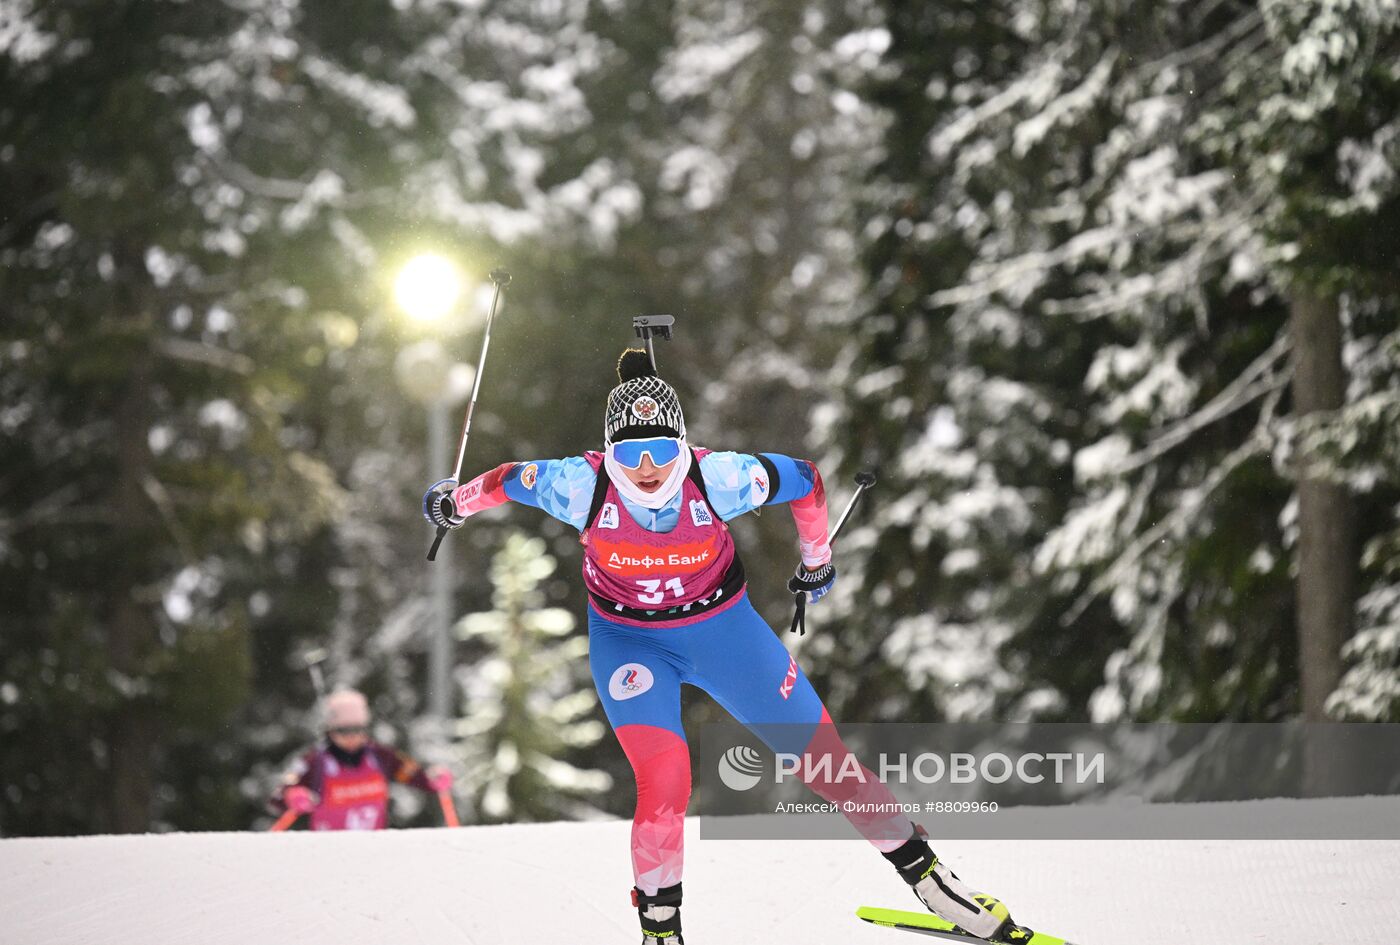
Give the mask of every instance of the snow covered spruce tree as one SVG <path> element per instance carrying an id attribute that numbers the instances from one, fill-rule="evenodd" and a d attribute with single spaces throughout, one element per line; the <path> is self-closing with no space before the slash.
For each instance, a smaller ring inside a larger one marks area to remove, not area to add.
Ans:
<path id="1" fill-rule="evenodd" d="M 1390 496 L 1390 502 L 1371 502 L 1376 517 L 1361 550 L 1360 596 L 1357 602 L 1355 635 L 1342 648 L 1346 663 L 1340 683 L 1328 699 L 1326 709 L 1332 717 L 1373 721 L 1400 721 L 1400 500 L 1393 499 L 1400 486 L 1400 333 L 1399 329 L 1363 345 L 1353 344 L 1352 384 L 1364 394 L 1352 398 L 1344 409 L 1303 426 L 1298 433 L 1315 475 L 1364 495 Z"/>
<path id="2" fill-rule="evenodd" d="M 570 100 L 528 82 L 568 38 L 531 18 L 528 2 L 475 10 L 451 4 L 305 0 L 212 5 L 157 1 L 20 3 L 7 4 L 0 43 L 0 286 L 6 301 L 0 336 L 0 453 L 6 458 L 0 483 L 0 729 L 9 751 L 0 808 L 3 830 L 48 832 L 246 825 L 262 802 L 238 796 L 238 779 L 257 760 L 289 751 L 312 693 L 290 656 L 306 641 L 335 640 L 334 652 L 354 657 L 402 595 L 421 535 L 408 517 L 414 409 L 394 399 L 391 364 L 400 339 L 386 312 L 383 272 L 431 229 L 465 246 L 493 244 L 546 216 L 508 209 L 543 205 L 528 139 L 568 119 Z"/>
<path id="3" fill-rule="evenodd" d="M 883 478 L 870 512 L 843 540 L 844 577 L 835 600 L 850 614 L 840 633 L 812 640 L 808 650 L 821 655 L 831 699 L 856 716 L 920 718 L 982 716 L 1032 692 L 1041 711 L 1086 700 L 1118 632 L 1095 611 L 1091 631 L 1072 636 L 1059 627 L 1043 591 L 1031 574 L 1030 550 L 1070 501 L 1071 487 L 1063 473 L 1073 415 L 1066 407 L 1091 359 L 1097 328 L 1049 323 L 1010 304 L 959 316 L 929 302 L 931 291 L 960 283 L 996 219 L 989 203 L 1002 192 L 1000 218 L 1012 216 L 1013 197 L 1035 206 L 1047 200 L 1051 182 L 995 161 L 997 155 L 982 148 L 951 173 L 930 140 L 972 97 L 1011 82 L 1036 45 L 1017 18 L 995 4 L 955 9 L 887 4 L 890 52 L 867 96 L 890 113 L 883 159 L 870 185 L 870 306 L 852 326 L 852 346 L 835 385 L 846 401 L 823 419 L 844 446 L 851 466 L 879 465 Z M 1017 633 L 1035 641 L 1045 659 L 1002 662 L 1003 649 Z M 1071 642 L 1085 647 L 1074 660 L 1062 658 Z M 976 128 L 975 116 L 959 128 Z M 968 180 L 978 170 L 989 179 Z"/>
<path id="4" fill-rule="evenodd" d="M 1400 546 L 1400 467 L 1396 462 L 1396 420 L 1400 413 L 1400 283 L 1394 274 L 1400 213 L 1400 66 L 1400 8 L 1374 0 L 1341 5 L 1314 1 L 1297 4 L 1267 3 L 1262 9 L 1277 64 L 1262 87 L 1247 87 L 1258 117 L 1240 124 L 1235 152 L 1253 156 L 1241 169 L 1278 194 L 1267 215 L 1267 233 L 1289 259 L 1281 291 L 1289 298 L 1292 414 L 1284 426 L 1276 462 L 1296 481 L 1298 613 L 1302 709 L 1306 718 L 1400 719 L 1395 670 L 1400 664 L 1395 552 Z M 1353 664 L 1343 680 L 1344 657 Z"/>
<path id="5" fill-rule="evenodd" d="M 596 815 L 595 801 L 611 786 L 612 779 L 602 772 L 578 767 L 569 760 L 602 740 L 606 727 L 592 716 L 598 704 L 587 671 L 587 637 L 575 632 L 575 619 L 569 610 L 548 606 L 544 583 L 557 568 L 543 540 L 512 531 L 491 561 L 492 611 L 467 615 L 457 627 L 471 648 L 486 647 L 481 656 L 462 665 L 456 673 L 463 691 L 462 716 L 455 729 L 462 775 L 457 788 L 480 821 L 542 821 Z"/>
<path id="6" fill-rule="evenodd" d="M 879 628 L 862 644 L 934 691 L 946 711 L 1102 718 L 1275 718 L 1300 712 L 1317 718 L 1336 680 L 1356 583 L 1357 541 L 1371 549 L 1361 587 L 1367 620 L 1383 611 L 1396 490 L 1381 477 L 1321 471 L 1319 438 L 1294 435 L 1299 427 L 1354 442 L 1392 385 L 1396 291 L 1384 234 L 1395 232 L 1396 46 L 1396 14 L 1384 4 L 1361 4 L 1345 18 L 1327 3 L 1174 5 L 1090 1 L 944 14 L 892 7 L 889 70 L 873 97 L 907 120 L 891 126 L 887 160 L 876 177 L 871 267 L 878 301 L 864 321 L 845 414 L 851 448 L 885 459 L 901 500 L 884 506 L 865 566 Z M 1387 449 L 1374 438 L 1348 458 L 1355 473 L 1375 466 Z M 1353 647 L 1366 666 L 1391 659 L 1382 633 Z M 1345 527 L 1357 502 L 1367 511 L 1354 538 Z"/>

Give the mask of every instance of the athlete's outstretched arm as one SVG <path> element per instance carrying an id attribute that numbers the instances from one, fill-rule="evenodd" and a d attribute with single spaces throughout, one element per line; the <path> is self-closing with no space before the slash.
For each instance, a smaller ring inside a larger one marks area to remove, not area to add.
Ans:
<path id="1" fill-rule="evenodd" d="M 763 506 L 789 503 L 797 529 L 803 565 L 814 572 L 831 561 L 827 506 L 824 487 L 820 474 L 813 463 L 776 453 L 747 454 L 728 452 L 704 454 L 700 463 L 710 501 L 716 512 L 726 521 Z"/>
<path id="2" fill-rule="evenodd" d="M 505 477 L 516 469 L 517 463 L 507 462 L 479 475 L 465 484 L 459 485 L 452 489 L 450 493 L 458 515 L 464 520 L 470 516 L 505 503 L 508 499 L 504 487 Z"/>
<path id="3" fill-rule="evenodd" d="M 460 486 L 452 480 L 444 480 L 429 488 L 424 504 L 425 517 L 435 524 L 457 527 L 470 516 L 511 501 L 539 508 L 554 517 L 581 529 L 585 523 L 597 475 L 583 456 L 561 459 L 503 463 Z M 448 510 L 441 509 L 444 497 L 451 501 Z"/>

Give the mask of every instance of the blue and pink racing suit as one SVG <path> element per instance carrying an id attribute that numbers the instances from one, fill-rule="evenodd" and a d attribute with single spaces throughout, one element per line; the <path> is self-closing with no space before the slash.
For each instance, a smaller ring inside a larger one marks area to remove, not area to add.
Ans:
<path id="1" fill-rule="evenodd" d="M 715 453 L 696 449 L 688 479 L 671 503 L 655 511 L 630 503 L 607 479 L 600 454 L 502 465 L 457 488 L 452 495 L 460 514 L 468 515 L 510 500 L 537 507 L 578 529 L 584 546 L 584 577 L 590 596 L 588 619 L 591 670 L 600 701 L 636 776 L 637 796 L 631 843 L 636 888 L 651 895 L 682 880 L 683 824 L 691 788 L 690 757 L 681 722 L 681 683 L 701 688 L 776 751 L 809 755 L 808 785 L 830 803 L 857 802 L 844 812 L 855 828 L 882 852 L 891 852 L 909 839 L 913 830 L 886 787 L 867 769 L 838 783 L 822 775 L 850 771 L 847 751 L 820 698 L 778 637 L 751 606 L 726 522 L 759 506 L 789 503 L 798 529 L 803 563 L 815 569 L 830 560 L 825 494 L 819 473 L 811 463 L 778 454 Z"/>

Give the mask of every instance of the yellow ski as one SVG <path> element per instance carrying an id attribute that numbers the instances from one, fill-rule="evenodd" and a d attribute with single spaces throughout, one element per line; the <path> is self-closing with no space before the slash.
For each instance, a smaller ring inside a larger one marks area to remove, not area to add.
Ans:
<path id="1" fill-rule="evenodd" d="M 1073 945 L 1064 939 L 1037 932 L 1018 926 L 1013 926 L 1001 936 L 988 940 L 981 939 L 964 931 L 952 923 L 932 913 L 906 911 L 872 907 L 859 907 L 856 915 L 863 920 L 876 925 L 930 936 L 964 944 L 991 942 L 995 945 Z"/>

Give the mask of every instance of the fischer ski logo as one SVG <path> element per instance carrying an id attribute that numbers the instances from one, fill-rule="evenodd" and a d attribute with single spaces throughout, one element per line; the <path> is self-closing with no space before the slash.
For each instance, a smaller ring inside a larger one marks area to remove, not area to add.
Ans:
<path id="1" fill-rule="evenodd" d="M 790 696 L 796 683 L 798 672 L 794 656 L 790 655 L 788 668 L 784 679 L 779 688 L 779 692 L 782 698 L 786 701 Z"/>
<path id="2" fill-rule="evenodd" d="M 614 671 L 610 680 L 608 690 L 610 696 L 617 701 L 624 701 L 642 694 L 652 688 L 654 681 L 651 671 L 640 663 L 627 663 Z"/>
<path id="3" fill-rule="evenodd" d="M 619 525 L 619 513 L 617 505 L 613 503 L 605 503 L 602 508 L 596 522 L 596 528 L 618 529 Z"/>
<path id="4" fill-rule="evenodd" d="M 715 523 L 703 500 L 692 500 L 688 503 L 693 523 L 696 527 L 711 526 Z"/>

